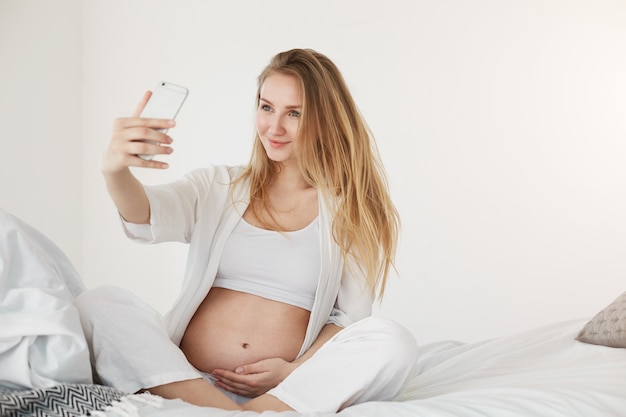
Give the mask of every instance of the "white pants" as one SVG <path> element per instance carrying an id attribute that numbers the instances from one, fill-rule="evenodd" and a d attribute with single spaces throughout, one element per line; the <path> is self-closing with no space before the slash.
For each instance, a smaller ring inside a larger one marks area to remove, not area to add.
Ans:
<path id="1" fill-rule="evenodd" d="M 317 351 L 314 356 L 300 366 L 280 384 L 268 392 L 298 412 L 334 412 L 353 404 L 375 400 L 379 401 L 392 400 L 410 375 L 417 356 L 417 346 L 413 335 L 407 330 L 390 320 L 371 317 L 355 323 L 339 332 Z M 178 381 L 206 377 L 193 367 L 179 348 L 169 338 L 163 325 L 161 315 L 148 305 L 126 290 L 112 287 L 102 287 L 84 292 L 76 301 L 81 316 L 81 320 L 89 345 L 94 369 L 101 382 L 127 392 L 135 392 L 141 389 Z"/>

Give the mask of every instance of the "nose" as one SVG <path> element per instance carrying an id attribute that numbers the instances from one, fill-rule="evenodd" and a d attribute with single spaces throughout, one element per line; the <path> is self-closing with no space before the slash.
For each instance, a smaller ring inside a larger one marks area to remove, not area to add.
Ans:
<path id="1" fill-rule="evenodd" d="M 270 136 L 280 136 L 284 134 L 285 132 L 284 122 L 281 116 L 277 114 L 276 113 L 270 122 L 269 130 Z"/>

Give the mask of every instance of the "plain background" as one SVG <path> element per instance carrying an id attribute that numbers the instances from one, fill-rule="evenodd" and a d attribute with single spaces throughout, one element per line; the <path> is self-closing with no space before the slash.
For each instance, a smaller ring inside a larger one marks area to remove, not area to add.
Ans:
<path id="1" fill-rule="evenodd" d="M 176 152 L 167 158 L 172 168 L 163 172 L 135 171 L 145 183 L 165 183 L 198 166 L 247 163 L 253 134 L 256 76 L 276 52 L 296 47 L 310 47 L 326 54 L 339 65 L 363 114 L 375 134 L 403 225 L 395 275 L 377 314 L 394 318 L 410 328 L 421 343 L 443 339 L 471 341 L 500 336 L 558 321 L 590 317 L 625 290 L 626 263 L 626 2 L 553 0 L 506 1 L 486 0 L 305 1 L 79 0 L 0 0 L 0 206 L 42 230 L 70 256 L 89 288 L 106 283 L 130 288 L 163 312 L 176 297 L 185 264 L 185 245 L 140 246 L 125 239 L 99 173 L 100 155 L 106 144 L 114 117 L 130 115 L 143 93 L 162 79 L 187 86 L 191 93 L 172 132 Z"/>

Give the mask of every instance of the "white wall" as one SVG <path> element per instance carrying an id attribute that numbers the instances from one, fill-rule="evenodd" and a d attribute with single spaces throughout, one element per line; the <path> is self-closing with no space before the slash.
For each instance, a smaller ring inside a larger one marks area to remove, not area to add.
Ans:
<path id="1" fill-rule="evenodd" d="M 238 163 L 247 161 L 252 137 L 255 77 L 275 52 L 294 47 L 311 47 L 329 55 L 340 66 L 368 122 L 376 134 L 404 226 L 398 260 L 399 277 L 393 281 L 378 314 L 392 317 L 412 328 L 421 343 L 442 339 L 480 340 L 556 321 L 590 316 L 622 292 L 626 270 L 626 116 L 626 3 L 619 1 L 399 1 L 228 1 L 116 1 L 82 3 L 82 85 L 79 71 L 74 72 L 83 95 L 82 169 L 82 236 L 83 254 L 77 259 L 88 286 L 110 283 L 130 288 L 163 311 L 175 297 L 185 261 L 185 247 L 175 244 L 150 248 L 125 241 L 97 168 L 114 117 L 130 114 L 143 92 L 162 79 L 186 85 L 192 91 L 172 133 L 176 144 L 168 172 L 136 172 L 146 183 L 165 182 L 207 163 Z M 21 163 L 28 164 L 27 147 L 13 145 Z M 45 186 L 60 193 L 66 192 L 50 176 Z M 67 122 L 74 120 L 59 108 L 56 117 Z M 31 145 L 42 138 L 30 135 Z M 59 215 L 59 224 L 70 222 Z"/>
<path id="2" fill-rule="evenodd" d="M 81 18 L 78 0 L 66 0 L 51 2 L 27 0 L 0 0 L 0 208 L 15 214 L 41 230 L 56 242 L 74 261 L 79 269 L 82 264 L 81 229 L 82 219 L 82 147 L 80 139 L 82 118 L 81 97 Z"/>

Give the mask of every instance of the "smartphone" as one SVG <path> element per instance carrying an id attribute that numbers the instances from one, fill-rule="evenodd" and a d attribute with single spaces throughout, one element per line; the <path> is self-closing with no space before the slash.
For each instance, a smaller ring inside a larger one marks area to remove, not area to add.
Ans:
<path id="1" fill-rule="evenodd" d="M 185 100 L 188 95 L 188 89 L 184 87 L 168 82 L 162 81 L 152 90 L 152 94 L 139 117 L 166 119 L 174 119 L 177 115 Z M 150 160 L 155 156 L 153 155 L 139 155 L 142 159 Z M 168 129 L 159 129 L 159 131 L 166 133 Z M 158 142 L 152 142 L 156 144 Z"/>

